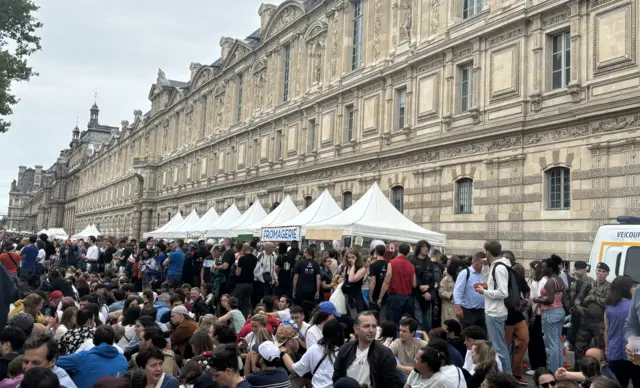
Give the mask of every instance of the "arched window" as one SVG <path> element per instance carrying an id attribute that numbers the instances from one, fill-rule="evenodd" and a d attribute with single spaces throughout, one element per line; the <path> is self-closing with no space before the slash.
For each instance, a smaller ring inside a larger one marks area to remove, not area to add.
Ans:
<path id="1" fill-rule="evenodd" d="M 304 202 L 305 208 L 308 208 L 313 202 L 313 201 L 311 196 L 307 196 L 304 198 Z"/>
<path id="2" fill-rule="evenodd" d="M 472 200 L 473 184 L 473 180 L 469 178 L 464 178 L 456 181 L 456 213 L 461 214 L 465 214 L 472 213 Z"/>
<path id="3" fill-rule="evenodd" d="M 565 167 L 557 167 L 545 171 L 547 190 L 547 210 L 566 210 L 570 209 L 571 201 L 570 169 Z"/>
<path id="4" fill-rule="evenodd" d="M 352 206 L 352 193 L 349 191 L 347 191 L 343 193 L 342 198 L 343 210 L 345 210 Z"/>
<path id="5" fill-rule="evenodd" d="M 394 206 L 398 211 L 402 213 L 404 209 L 404 188 L 401 186 L 396 186 L 392 188 L 391 199 L 391 201 Z"/>

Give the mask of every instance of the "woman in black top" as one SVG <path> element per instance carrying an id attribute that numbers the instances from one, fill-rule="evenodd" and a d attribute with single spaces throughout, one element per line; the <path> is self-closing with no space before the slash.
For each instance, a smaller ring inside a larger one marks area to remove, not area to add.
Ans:
<path id="1" fill-rule="evenodd" d="M 347 260 L 347 266 L 345 267 L 344 282 L 342 290 L 345 295 L 347 305 L 350 315 L 354 318 L 359 313 L 363 311 L 367 308 L 362 292 L 362 284 L 367 272 L 363 259 L 358 251 L 354 249 L 349 249 L 346 256 Z"/>

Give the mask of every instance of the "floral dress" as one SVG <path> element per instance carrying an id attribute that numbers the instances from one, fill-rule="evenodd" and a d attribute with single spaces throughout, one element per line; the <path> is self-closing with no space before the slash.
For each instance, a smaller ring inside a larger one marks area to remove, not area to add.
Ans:
<path id="1" fill-rule="evenodd" d="M 439 294 L 441 298 L 442 304 L 442 322 L 450 319 L 457 320 L 455 306 L 453 300 L 453 294 L 455 283 L 450 275 L 446 274 L 442 280 L 440 284 L 439 290 Z"/>
<path id="2" fill-rule="evenodd" d="M 59 343 L 59 347 L 61 355 L 69 355 L 75 353 L 80 347 L 84 343 L 88 340 L 94 338 L 95 333 L 95 329 L 83 326 L 70 331 L 63 335 Z"/>

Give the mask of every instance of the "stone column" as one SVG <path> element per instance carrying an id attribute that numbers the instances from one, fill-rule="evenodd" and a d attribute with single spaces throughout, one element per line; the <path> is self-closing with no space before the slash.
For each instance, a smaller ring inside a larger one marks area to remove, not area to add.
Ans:
<path id="1" fill-rule="evenodd" d="M 141 212 L 141 220 L 140 232 L 139 234 L 141 238 L 143 233 L 148 232 L 152 230 L 152 213 L 153 209 L 150 204 L 145 204 Z"/>
<path id="2" fill-rule="evenodd" d="M 531 109 L 534 111 L 538 111 L 542 109 L 541 105 L 542 95 L 544 88 L 544 76 L 542 72 L 544 61 L 543 49 L 544 39 L 544 33 L 541 28 L 542 19 L 541 21 L 542 14 L 539 14 L 531 19 L 531 34 L 533 58 L 532 57 L 533 81 L 531 86 L 532 90 L 529 97 L 531 102 Z"/>
<path id="3" fill-rule="evenodd" d="M 133 231 L 132 236 L 137 239 L 140 239 L 142 236 L 142 223 L 143 213 L 141 204 L 136 204 L 133 209 L 132 218 L 132 227 Z"/>
<path id="4" fill-rule="evenodd" d="M 445 82 L 443 94 L 443 121 L 445 125 L 445 129 L 449 128 L 455 108 L 453 103 L 454 85 L 454 75 L 453 52 L 451 48 L 444 51 L 444 74 Z"/>

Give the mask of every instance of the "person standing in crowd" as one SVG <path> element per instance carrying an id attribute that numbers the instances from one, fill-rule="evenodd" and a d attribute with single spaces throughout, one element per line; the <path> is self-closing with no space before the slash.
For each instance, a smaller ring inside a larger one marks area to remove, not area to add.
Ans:
<path id="1" fill-rule="evenodd" d="M 49 369 L 58 377 L 61 388 L 78 388 L 65 370 L 57 366 L 56 363 L 58 356 L 58 347 L 54 339 L 47 335 L 35 335 L 28 338 L 24 345 L 24 356 L 23 365 L 25 373 L 34 368 L 45 368 Z"/>
<path id="2" fill-rule="evenodd" d="M 385 245 L 380 244 L 374 247 L 374 260 L 369 267 L 369 279 L 370 283 L 369 304 L 370 308 L 377 312 L 381 320 L 386 318 L 386 308 L 382 309 L 386 306 L 386 295 L 382 300 L 382 302 L 379 306 L 378 302 L 383 284 L 387 273 L 388 261 L 385 259 L 386 249 Z"/>
<path id="3" fill-rule="evenodd" d="M 607 351 L 607 358 L 611 368 L 622 388 L 627 388 L 630 379 L 635 387 L 640 387 L 640 365 L 633 364 L 628 358 L 625 351 L 626 340 L 623 333 L 625 322 L 631 309 L 631 299 L 634 286 L 634 282 L 629 276 L 617 276 L 611 284 L 611 290 L 609 295 L 606 300 L 606 306 L 604 319 L 605 329 L 605 348 Z"/>
<path id="4" fill-rule="evenodd" d="M 528 356 L 530 364 L 530 370 L 526 373 L 531 375 L 539 368 L 546 367 L 547 363 L 542 328 L 542 313 L 538 306 L 534 301 L 540 297 L 540 289 L 545 286 L 546 280 L 542 271 L 542 266 L 540 261 L 535 261 L 530 263 L 531 271 L 531 276 L 529 280 L 530 288 L 531 289 L 529 303 L 531 307 L 529 327 L 529 337 Z"/>
<path id="5" fill-rule="evenodd" d="M 311 247 L 307 247 L 303 254 L 303 259 L 298 262 L 294 267 L 293 288 L 293 297 L 296 303 L 306 309 L 304 301 L 313 301 L 313 305 L 319 299 L 319 295 L 321 288 L 321 267 L 315 259 L 315 249 Z"/>
<path id="6" fill-rule="evenodd" d="M 288 255 L 286 243 L 280 243 L 278 246 L 278 256 L 275 262 L 274 268 L 277 274 L 278 282 L 277 286 L 273 289 L 276 296 L 286 296 L 292 299 L 292 283 L 293 279 L 292 272 L 296 264 L 295 257 Z"/>
<path id="7" fill-rule="evenodd" d="M 439 318 L 438 301 L 439 297 L 438 288 L 442 277 L 442 273 L 439 266 L 430 260 L 429 253 L 431 248 L 428 242 L 424 241 L 420 241 L 416 244 L 415 255 L 408 260 L 415 268 L 415 273 L 417 284 L 413 292 L 413 311 L 421 329 L 428 332 L 433 326 L 434 316 Z"/>
<path id="8" fill-rule="evenodd" d="M 253 305 L 257 304 L 263 297 L 272 295 L 273 287 L 278 285 L 278 277 L 275 265 L 276 257 L 274 253 L 274 245 L 270 242 L 266 242 L 263 246 L 264 250 L 257 255 L 257 264 L 255 272 L 255 276 L 253 298 Z"/>
<path id="9" fill-rule="evenodd" d="M 406 258 L 412 248 L 407 244 L 404 243 L 399 245 L 398 250 L 399 255 L 390 261 L 387 267 L 387 272 L 378 300 L 378 305 L 382 305 L 382 301 L 388 290 L 389 294 L 387 301 L 387 307 L 388 319 L 392 321 L 398 325 L 402 316 L 412 311 L 412 298 L 413 290 L 417 285 L 416 275 L 414 265 Z"/>
<path id="10" fill-rule="evenodd" d="M 625 322 L 624 327 L 624 336 L 627 341 L 627 344 L 625 348 L 628 357 L 631 361 L 634 356 L 633 350 L 631 344 L 629 340 L 632 337 L 640 337 L 640 287 L 636 287 L 632 299 L 629 314 Z"/>
<path id="11" fill-rule="evenodd" d="M 168 272 L 167 281 L 170 287 L 177 288 L 181 283 L 182 274 L 182 270 L 184 263 L 185 258 L 184 253 L 181 246 L 182 244 L 182 240 L 175 240 L 172 247 L 173 250 L 165 261 L 163 265 L 168 268 Z"/>
<path id="12" fill-rule="evenodd" d="M 377 320 L 371 311 L 364 311 L 357 316 L 354 325 L 356 340 L 348 342 L 341 347 L 336 358 L 334 365 L 333 382 L 336 383 L 340 378 L 350 377 L 356 380 L 361 385 L 390 388 L 400 387 L 401 383 L 396 372 L 396 360 L 391 350 L 375 340 L 377 329 Z"/>
<path id="13" fill-rule="evenodd" d="M 508 251 L 504 251 L 502 256 L 515 263 L 512 267 L 513 273 L 517 282 L 520 295 L 520 304 L 514 307 L 508 308 L 508 315 L 505 324 L 505 340 L 509 349 L 513 348 L 511 362 L 513 376 L 521 386 L 527 384 L 523 376 L 523 361 L 528 348 L 529 340 L 529 332 L 525 316 L 524 314 L 527 308 L 530 290 L 525 278 L 524 269 L 521 264 L 515 262 L 515 258 L 512 252 Z"/>
<path id="14" fill-rule="evenodd" d="M 578 330 L 581 326 L 582 318 L 585 314 L 585 310 L 582 306 L 582 302 L 589 292 L 594 283 L 593 279 L 588 274 L 588 264 L 583 261 L 576 261 L 574 264 L 574 274 L 575 276 L 568 290 L 569 311 L 568 312 L 571 316 L 571 324 L 567 334 L 567 339 L 574 349 Z"/>
<path id="15" fill-rule="evenodd" d="M 456 319 L 456 312 L 453 298 L 453 294 L 458 274 L 464 268 L 462 263 L 456 256 L 449 262 L 439 288 L 439 295 L 442 303 L 441 307 L 442 313 L 441 322 L 452 319 Z"/>
<path id="16" fill-rule="evenodd" d="M 489 287 L 485 290 L 484 285 L 477 285 L 476 291 L 484 295 L 485 301 L 485 321 L 490 341 L 500 359 L 504 371 L 510 373 L 511 371 L 510 357 L 505 338 L 505 324 L 508 314 L 504 301 L 509 296 L 509 290 L 508 283 L 511 264 L 509 260 L 501 257 L 502 247 L 498 241 L 493 240 L 485 243 L 484 246 L 485 252 L 489 266 L 489 273 L 486 285 Z"/>
<path id="17" fill-rule="evenodd" d="M 238 260 L 237 266 L 235 270 L 236 279 L 235 280 L 235 289 L 233 295 L 239 300 L 239 309 L 246 318 L 251 313 L 252 307 L 252 299 L 254 287 L 254 273 L 258 259 L 253 253 L 253 249 L 250 245 L 245 243 L 242 247 L 242 255 Z"/>
<path id="18" fill-rule="evenodd" d="M 556 370 L 562 366 L 562 346 L 561 339 L 563 323 L 564 323 L 565 313 L 562 303 L 563 293 L 565 292 L 564 283 L 559 276 L 562 259 L 553 254 L 550 258 L 544 260 L 541 264 L 543 273 L 548 278 L 540 293 L 541 297 L 534 299 L 542 313 L 542 330 L 544 334 L 544 341 L 546 350 L 546 354 L 549 366 L 552 370 Z"/>
<path id="19" fill-rule="evenodd" d="M 18 279 L 18 272 L 20 268 L 20 263 L 22 259 L 20 255 L 15 250 L 13 243 L 9 242 L 5 242 L 4 247 L 4 252 L 0 254 L 0 263 L 3 265 L 12 281 Z"/>
<path id="20" fill-rule="evenodd" d="M 453 297 L 457 317 L 460 321 L 463 329 L 470 326 L 478 326 L 486 329 L 485 320 L 485 313 L 484 311 L 485 301 L 483 296 L 475 291 L 474 284 L 483 283 L 482 266 L 482 261 L 487 258 L 484 252 L 477 252 L 473 256 L 470 267 L 460 272 L 455 283 Z"/>
<path id="21" fill-rule="evenodd" d="M 100 250 L 96 244 L 96 240 L 97 241 L 95 236 L 89 236 L 88 242 L 89 246 L 86 256 L 86 260 L 88 264 L 87 267 L 89 273 L 95 273 L 99 272 L 98 264 L 98 260 L 100 256 Z"/>
<path id="22" fill-rule="evenodd" d="M 352 248 L 347 251 L 347 265 L 345 268 L 343 277 L 344 281 L 342 289 L 345 296 L 347 309 L 352 318 L 354 318 L 361 312 L 367 308 L 362 291 L 362 287 L 367 271 L 364 261 L 357 249 Z"/>
<path id="23" fill-rule="evenodd" d="M 35 273 L 36 261 L 38 256 L 39 250 L 36 245 L 37 238 L 35 235 L 31 235 L 28 240 L 29 244 L 22 249 L 21 253 L 22 259 L 20 271 L 20 279 L 26 282 L 30 280 L 31 276 Z"/>
<path id="24" fill-rule="evenodd" d="M 7 272 L 4 266 L 0 264 L 0 328 L 4 328 L 7 322 L 8 316 L 10 309 L 11 303 L 14 301 L 16 292 L 14 282 Z"/>
<path id="25" fill-rule="evenodd" d="M 235 253 L 234 248 L 229 239 L 224 239 L 224 245 L 222 249 L 224 249 L 220 258 L 216 260 L 213 266 L 214 286 L 214 292 L 216 301 L 219 301 L 222 294 L 233 292 L 229 280 L 231 269 L 235 262 Z"/>
<path id="26" fill-rule="evenodd" d="M 596 280 L 589 292 L 582 302 L 582 306 L 585 309 L 581 324 L 576 336 L 575 353 L 576 361 L 578 361 L 583 357 L 588 346 L 593 341 L 594 346 L 604 350 L 605 345 L 604 334 L 604 322 L 603 318 L 606 306 L 606 300 L 610 292 L 611 284 L 607 280 L 610 270 L 609 266 L 603 262 L 597 264 L 596 276 Z"/>

